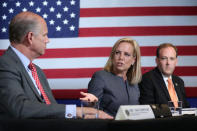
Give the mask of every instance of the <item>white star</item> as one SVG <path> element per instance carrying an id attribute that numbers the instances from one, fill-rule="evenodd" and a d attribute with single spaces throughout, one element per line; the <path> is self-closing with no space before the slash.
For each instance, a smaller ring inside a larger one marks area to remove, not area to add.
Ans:
<path id="1" fill-rule="evenodd" d="M 57 18 L 61 18 L 61 14 L 59 12 L 56 16 Z"/>
<path id="2" fill-rule="evenodd" d="M 70 15 L 71 18 L 75 18 L 75 14 L 72 12 Z"/>
<path id="3" fill-rule="evenodd" d="M 70 3 L 71 5 L 75 5 L 75 1 L 73 0 L 71 0 Z"/>
<path id="4" fill-rule="evenodd" d="M 54 12 L 55 10 L 55 8 L 51 7 L 50 10 L 50 12 Z"/>
<path id="5" fill-rule="evenodd" d="M 10 8 L 9 11 L 9 13 L 13 13 L 14 11 L 14 9 Z"/>
<path id="6" fill-rule="evenodd" d="M 36 12 L 40 12 L 42 10 L 39 8 L 40 7 L 36 8 Z"/>
<path id="7" fill-rule="evenodd" d="M 16 7 L 20 7 L 21 3 L 17 1 L 16 6 Z"/>
<path id="8" fill-rule="evenodd" d="M 68 11 L 68 7 L 65 6 L 63 9 L 65 13 L 66 12 Z"/>
<path id="9" fill-rule="evenodd" d="M 47 19 L 48 16 L 45 12 L 43 15 L 43 18 Z"/>
<path id="10" fill-rule="evenodd" d="M 23 8 L 22 11 L 25 12 L 28 10 L 25 8 Z"/>
<path id="11" fill-rule="evenodd" d="M 48 4 L 49 3 L 45 0 L 43 3 L 44 6 L 47 6 Z"/>
<path id="12" fill-rule="evenodd" d="M 7 29 L 4 27 L 2 28 L 2 32 L 6 32 Z"/>
<path id="13" fill-rule="evenodd" d="M 50 25 L 54 25 L 55 21 L 53 20 L 51 20 L 49 21 Z"/>
<path id="14" fill-rule="evenodd" d="M 64 24 L 68 24 L 68 20 L 66 18 L 63 22 Z"/>
<path id="15" fill-rule="evenodd" d="M 75 30 L 75 26 L 71 25 L 73 26 L 70 26 L 70 31 L 74 31 Z"/>
<path id="16" fill-rule="evenodd" d="M 56 5 L 61 5 L 62 2 L 58 0 L 56 3 L 58 4 Z"/>
<path id="17" fill-rule="evenodd" d="M 61 31 L 61 27 L 59 26 L 57 26 L 56 29 L 56 31 Z"/>
<path id="18" fill-rule="evenodd" d="M 32 2 L 29 2 L 29 6 L 34 6 L 34 2 L 30 1 Z"/>
<path id="19" fill-rule="evenodd" d="M 7 18 L 8 17 L 4 14 L 2 17 L 3 20 L 6 20 Z"/>
<path id="20" fill-rule="evenodd" d="M 7 7 L 7 3 L 4 2 L 2 5 L 3 7 Z"/>

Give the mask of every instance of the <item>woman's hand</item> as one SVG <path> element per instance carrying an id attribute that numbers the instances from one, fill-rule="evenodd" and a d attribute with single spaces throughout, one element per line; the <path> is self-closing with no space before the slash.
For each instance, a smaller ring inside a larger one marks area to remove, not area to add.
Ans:
<path id="1" fill-rule="evenodd" d="M 98 100 L 98 98 L 94 95 L 90 93 L 80 92 L 81 95 L 85 97 L 81 98 L 80 99 L 80 100 L 88 102 L 97 102 Z"/>

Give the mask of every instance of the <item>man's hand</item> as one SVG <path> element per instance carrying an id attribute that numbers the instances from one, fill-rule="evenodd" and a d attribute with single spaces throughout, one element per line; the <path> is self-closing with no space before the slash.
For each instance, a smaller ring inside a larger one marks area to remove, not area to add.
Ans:
<path id="1" fill-rule="evenodd" d="M 99 113 L 98 118 L 101 119 L 113 119 L 115 118 L 101 110 L 99 110 Z"/>
<path id="2" fill-rule="evenodd" d="M 80 99 L 80 100 L 88 102 L 97 102 L 98 100 L 98 98 L 94 95 L 90 93 L 80 92 L 81 95 L 85 97 L 81 98 Z"/>
<path id="3" fill-rule="evenodd" d="M 83 116 L 84 119 L 95 119 L 95 111 L 96 112 L 98 111 L 94 108 L 88 107 L 83 107 L 83 114 L 86 116 Z M 111 116 L 103 111 L 99 110 L 98 113 L 98 119 L 113 119 L 115 118 Z M 82 118 L 82 114 L 81 110 L 82 111 L 80 107 L 77 107 L 77 117 Z M 85 115 L 86 113 L 87 115 Z M 93 113 L 94 115 L 92 115 Z"/>

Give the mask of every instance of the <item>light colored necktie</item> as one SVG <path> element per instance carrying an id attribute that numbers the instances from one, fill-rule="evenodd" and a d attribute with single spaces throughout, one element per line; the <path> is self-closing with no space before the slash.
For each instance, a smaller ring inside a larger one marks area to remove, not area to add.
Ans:
<path id="1" fill-rule="evenodd" d="M 28 65 L 30 66 L 28 66 L 32 73 L 32 75 L 35 81 L 37 86 L 41 93 L 41 94 L 43 97 L 46 103 L 47 104 L 51 104 L 51 103 L 46 94 L 39 80 L 36 69 L 32 62 Z"/>
<path id="2" fill-rule="evenodd" d="M 174 89 L 172 81 L 169 77 L 167 81 L 168 81 L 168 91 L 171 98 L 171 101 L 173 101 L 175 109 L 176 108 L 178 107 L 178 102 L 177 104 L 178 100 L 177 95 L 176 96 L 175 87 Z"/>

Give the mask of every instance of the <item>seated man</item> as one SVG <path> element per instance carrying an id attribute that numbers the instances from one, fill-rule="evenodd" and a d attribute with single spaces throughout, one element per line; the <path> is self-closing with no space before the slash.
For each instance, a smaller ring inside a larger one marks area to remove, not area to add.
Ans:
<path id="1" fill-rule="evenodd" d="M 157 49 L 156 56 L 156 61 L 157 67 L 143 75 L 141 83 L 139 84 L 140 92 L 140 103 L 143 104 L 168 104 L 168 101 L 174 101 L 174 106 L 177 106 L 177 102 L 176 104 L 175 101 L 182 101 L 182 107 L 184 108 L 189 107 L 189 104 L 186 99 L 186 95 L 184 87 L 184 82 L 180 77 L 173 75 L 174 70 L 177 63 L 177 58 L 178 52 L 176 47 L 169 43 L 165 43 L 160 45 Z"/>
<path id="2" fill-rule="evenodd" d="M 22 12 L 15 16 L 11 21 L 9 27 L 9 39 L 11 44 L 5 52 L 0 58 L 0 118 L 4 119 L 7 118 L 66 118 L 81 117 L 81 109 L 75 105 L 68 105 L 58 104 L 53 96 L 47 80 L 42 70 L 36 65 L 32 63 L 34 59 L 44 54 L 46 48 L 46 44 L 49 42 L 48 35 L 47 37 L 48 31 L 47 26 L 45 20 L 40 16 L 31 12 Z M 94 100 L 94 96 L 90 94 L 84 93 L 86 94 L 81 94 L 85 96 L 84 100 L 90 101 Z M 100 110 L 99 115 L 100 118 L 114 118 Z M 91 112 L 96 109 L 90 108 L 85 108 L 83 112 Z"/>

